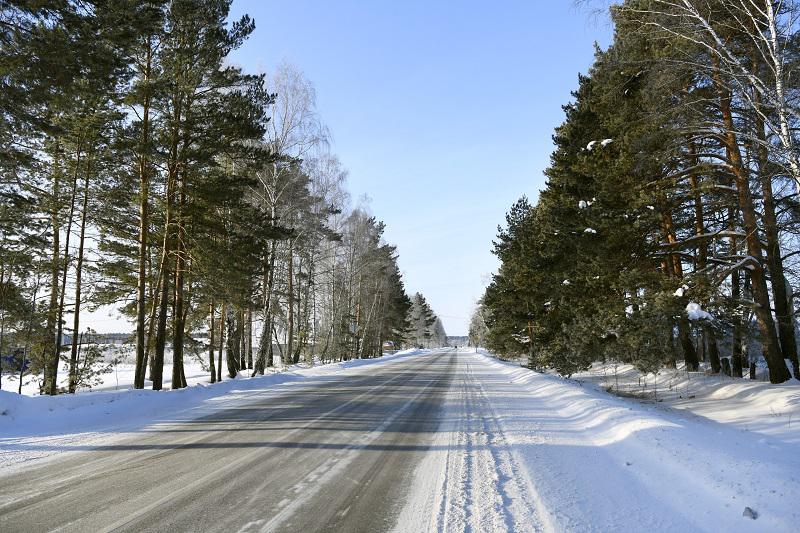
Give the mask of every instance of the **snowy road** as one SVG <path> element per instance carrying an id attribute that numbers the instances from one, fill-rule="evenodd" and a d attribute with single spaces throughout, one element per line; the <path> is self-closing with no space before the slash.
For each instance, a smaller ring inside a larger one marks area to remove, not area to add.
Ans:
<path id="1" fill-rule="evenodd" d="M 452 352 L 419 356 L 376 366 L 368 372 L 345 372 L 310 380 L 286 393 L 208 415 L 196 421 L 157 425 L 128 442 L 87 446 L 86 453 L 67 455 L 63 460 L 5 478 L 0 485 L 0 531 L 64 531 L 124 530 L 139 531 L 310 531 L 326 529 L 344 531 L 381 531 L 394 523 L 415 465 L 422 459 L 439 423 L 440 407 L 454 373 L 456 358 Z"/>
<path id="2" fill-rule="evenodd" d="M 800 492 L 800 462 L 795 445 L 672 411 L 620 398 L 552 376 L 541 375 L 476 354 L 444 351 L 377 361 L 373 364 L 311 376 L 301 382 L 254 391 L 243 400 L 203 407 L 204 416 L 195 420 L 178 418 L 134 432 L 131 438 L 70 444 L 68 451 L 43 463 L 35 462 L 0 477 L 0 531 L 362 531 L 723 531 L 793 531 L 798 521 L 795 498 Z M 757 511 L 757 520 L 741 516 L 745 505 Z M 47 440 L 26 447 L 47 449 Z"/>

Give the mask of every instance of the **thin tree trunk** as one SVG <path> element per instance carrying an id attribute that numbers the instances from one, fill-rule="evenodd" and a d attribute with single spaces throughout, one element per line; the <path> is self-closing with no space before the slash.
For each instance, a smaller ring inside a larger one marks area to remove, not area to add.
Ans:
<path id="1" fill-rule="evenodd" d="M 61 193 L 60 189 L 59 148 L 56 144 L 54 157 L 51 217 L 52 240 L 51 287 L 46 324 L 46 339 L 49 344 L 55 337 L 56 321 L 59 292 L 60 256 L 60 231 L 61 227 L 59 201 Z M 50 391 L 50 383 L 55 380 L 57 369 L 57 360 L 55 369 L 52 365 L 52 359 L 45 350 L 43 369 L 45 376 L 39 393 L 46 394 Z"/>
<path id="2" fill-rule="evenodd" d="M 245 312 L 243 308 L 237 315 L 237 334 L 239 338 L 239 357 L 238 368 L 241 370 L 246 368 L 246 350 L 245 327 Z"/>
<path id="3" fill-rule="evenodd" d="M 161 285 L 160 287 L 158 319 L 156 326 L 155 343 L 155 353 L 153 359 L 153 367 L 151 371 L 151 378 L 153 385 L 153 390 L 161 390 L 163 385 L 163 371 L 166 337 L 166 331 L 170 285 L 169 281 L 171 276 L 169 271 L 170 239 L 169 233 L 171 204 L 171 194 L 170 187 L 168 185 L 166 208 L 166 216 L 164 240 L 162 247 L 162 254 L 160 271 L 161 273 Z"/>
<path id="4" fill-rule="evenodd" d="M 159 298 L 161 283 L 161 271 L 159 268 L 159 273 L 155 283 L 151 285 L 151 308 L 148 320 L 145 357 L 145 362 L 144 366 L 148 368 L 151 382 L 153 375 L 154 359 L 151 355 L 155 348 L 155 332 L 157 320 L 157 312 L 159 308 Z"/>
<path id="5" fill-rule="evenodd" d="M 252 309 L 247 309 L 247 326 L 246 330 L 247 332 L 247 366 L 248 370 L 253 370 L 253 357 L 252 334 L 252 326 L 253 322 L 252 317 Z"/>
<path id="6" fill-rule="evenodd" d="M 694 219 L 695 233 L 699 236 L 705 234 L 704 213 L 702 195 L 698 181 L 698 177 L 696 172 L 689 173 L 689 182 L 692 193 L 694 206 Z M 716 335 L 713 329 L 713 325 L 703 324 L 703 335 L 705 343 L 708 347 L 708 352 L 713 372 L 718 373 L 720 369 L 719 350 Z M 703 271 L 707 268 L 708 254 L 708 245 L 706 240 L 700 240 L 697 261 L 697 271 Z M 690 140 L 688 144 L 689 165 L 692 167 L 697 167 L 696 147 L 694 142 Z"/>
<path id="7" fill-rule="evenodd" d="M 5 270 L 4 266 L 0 266 L 0 309 L 5 309 L 6 295 L 11 282 L 11 270 L 9 267 L 8 281 L 5 281 Z M 6 314 L 4 311 L 0 311 L 0 337 L 0 390 L 2 390 L 2 362 L 4 350 L 4 338 L 6 318 Z"/>
<path id="8" fill-rule="evenodd" d="M 155 352 L 151 374 L 153 385 L 153 390 L 161 390 L 163 385 L 163 371 L 166 336 L 167 317 L 169 308 L 170 280 L 171 276 L 170 261 L 172 238 L 171 234 L 173 202 L 179 171 L 179 147 L 182 110 L 182 96 L 174 98 L 175 116 L 171 131 L 171 135 L 167 174 L 167 185 L 165 193 L 165 213 L 164 234 L 160 264 L 161 292 L 159 299 L 159 310 L 155 344 Z"/>
<path id="9" fill-rule="evenodd" d="M 22 396 L 22 389 L 27 355 L 29 351 L 34 322 L 34 318 L 36 311 L 36 302 L 40 285 L 40 274 L 37 270 L 36 275 L 36 280 L 30 302 L 30 310 L 25 338 L 25 342 L 22 354 L 22 360 L 20 364 L 18 387 L 18 394 Z"/>
<path id="10" fill-rule="evenodd" d="M 237 376 L 239 369 L 239 355 L 240 342 L 236 317 L 238 313 L 232 308 L 228 308 L 225 318 L 227 333 L 226 356 L 228 375 L 232 379 Z"/>
<path id="11" fill-rule="evenodd" d="M 276 247 L 276 243 L 273 239 L 270 244 L 269 261 L 266 272 L 266 279 L 264 301 L 263 306 L 264 312 L 262 331 L 256 363 L 253 374 L 263 374 L 265 367 L 269 367 L 273 366 L 273 351 L 271 338 L 272 322 L 272 295 L 274 284 L 274 278 Z"/>
<path id="12" fill-rule="evenodd" d="M 210 315 L 209 336 L 209 365 L 210 369 L 211 383 L 216 383 L 215 355 L 214 351 L 215 333 L 215 305 L 213 299 L 209 306 Z"/>
<path id="13" fill-rule="evenodd" d="M 175 276 L 175 307 L 173 319 L 173 355 L 172 378 L 172 388 L 176 389 L 185 387 L 183 376 L 183 357 L 185 329 L 184 296 L 184 276 L 186 264 L 185 257 L 185 228 L 182 214 L 185 197 L 182 180 L 176 225 L 177 238 Z"/>
<path id="14" fill-rule="evenodd" d="M 221 307 L 220 320 L 219 348 L 217 370 L 217 381 L 220 382 L 222 381 L 222 358 L 224 349 L 225 333 L 225 327 L 226 305 L 224 301 Z"/>
<path id="15" fill-rule="evenodd" d="M 136 350 L 136 361 L 134 381 L 134 389 L 144 389 L 147 362 L 147 340 L 145 336 L 147 267 L 149 231 L 149 190 L 150 186 L 149 163 L 147 155 L 149 141 L 151 97 L 149 87 L 145 90 L 142 113 L 142 126 L 141 149 L 139 156 L 139 180 L 140 184 L 139 199 L 138 269 L 137 276 Z M 152 43 L 148 36 L 144 75 L 145 86 L 151 80 L 152 55 Z"/>
<path id="16" fill-rule="evenodd" d="M 278 348 L 279 354 L 281 361 L 285 361 L 283 349 L 282 350 L 281 344 L 278 337 L 277 331 L 274 325 L 274 323 L 272 327 L 272 332 L 274 336 L 274 341 Z"/>
<path id="17" fill-rule="evenodd" d="M 784 65 L 786 44 L 781 44 L 778 35 L 776 11 L 772 1 L 764 1 L 769 29 L 765 38 L 769 43 L 769 54 L 772 60 L 771 70 L 774 75 L 775 85 L 775 111 L 778 116 L 780 132 L 778 136 L 786 151 L 790 170 L 795 183 L 795 189 L 800 195 L 800 163 L 794 142 L 795 138 L 789 123 L 789 114 L 784 83 Z M 795 365 L 796 357 L 791 362 Z M 795 372 L 795 378 L 800 378 Z M 780 9 L 780 2 L 777 9 Z"/>
<path id="18" fill-rule="evenodd" d="M 286 364 L 292 364 L 293 345 L 294 337 L 294 281 L 293 239 L 288 242 L 288 267 L 287 308 L 288 315 L 287 334 Z"/>
<path id="19" fill-rule="evenodd" d="M 677 321 L 680 344 L 684 355 L 685 366 L 688 371 L 697 371 L 699 367 L 698 355 L 691 337 L 691 326 L 689 321 L 685 315 L 681 314 Z M 666 239 L 669 244 L 674 244 L 677 242 L 674 231 L 674 225 L 671 213 L 668 208 L 662 207 L 661 211 L 662 223 L 662 230 Z M 674 278 L 680 283 L 683 277 L 682 266 L 680 262 L 680 258 L 675 254 L 668 254 L 666 262 L 667 274 Z"/>
<path id="20" fill-rule="evenodd" d="M 52 378 L 49 384 L 47 393 L 50 395 L 57 395 L 57 379 L 62 341 L 66 285 L 69 262 L 69 247 L 72 224 L 73 224 L 76 197 L 77 193 L 77 183 L 82 151 L 80 143 L 76 155 L 75 170 L 73 174 L 69 216 L 66 230 L 64 256 L 61 273 L 61 283 L 59 291 L 59 300 L 56 324 L 56 333 L 54 350 L 52 355 L 51 362 Z M 73 331 L 73 335 L 77 334 Z"/>
<path id="21" fill-rule="evenodd" d="M 82 270 L 84 258 L 85 233 L 86 229 L 88 210 L 89 186 L 91 167 L 91 160 L 87 159 L 87 167 L 84 182 L 84 193 L 83 198 L 78 253 L 76 266 L 75 289 L 75 299 L 73 319 L 73 332 L 70 359 L 69 382 L 69 393 L 75 393 L 76 391 L 78 378 L 77 374 L 78 368 L 78 346 L 77 339 L 80 321 L 80 312 L 82 283 Z"/>
<path id="22" fill-rule="evenodd" d="M 705 334 L 708 347 L 708 353 L 713 373 L 718 374 L 721 369 L 721 363 L 718 345 L 715 333 L 711 327 L 706 327 L 704 334 Z"/>

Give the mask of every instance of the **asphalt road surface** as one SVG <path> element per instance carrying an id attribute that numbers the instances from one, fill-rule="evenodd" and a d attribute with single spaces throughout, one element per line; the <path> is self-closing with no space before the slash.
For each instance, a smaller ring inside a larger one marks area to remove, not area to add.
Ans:
<path id="1" fill-rule="evenodd" d="M 158 424 L 136 434 L 135 438 L 108 445 L 92 446 L 0 479 L 0 529 L 3 533 L 50 531 L 340 531 L 347 532 L 386 531 L 395 525 L 416 468 L 433 442 L 442 417 L 442 406 L 457 367 L 458 357 L 452 349 L 377 365 L 368 373 L 351 375 L 333 373 L 254 402 L 214 412 L 197 420 Z"/>

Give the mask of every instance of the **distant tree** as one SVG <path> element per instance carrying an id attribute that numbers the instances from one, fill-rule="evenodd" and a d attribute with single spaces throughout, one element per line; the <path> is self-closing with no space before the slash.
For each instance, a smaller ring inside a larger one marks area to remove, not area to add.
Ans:
<path id="1" fill-rule="evenodd" d="M 486 323 L 486 313 L 488 313 L 488 309 L 481 298 L 477 304 L 471 316 L 470 320 L 468 336 L 469 342 L 471 345 L 476 347 L 485 346 L 485 341 L 488 330 Z"/>

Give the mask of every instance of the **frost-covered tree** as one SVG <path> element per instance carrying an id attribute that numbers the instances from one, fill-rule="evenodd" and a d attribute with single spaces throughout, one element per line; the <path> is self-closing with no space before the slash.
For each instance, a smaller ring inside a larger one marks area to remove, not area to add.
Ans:
<path id="1" fill-rule="evenodd" d="M 477 347 L 484 346 L 486 337 L 488 330 L 486 323 L 486 314 L 488 313 L 488 309 L 481 299 L 477 304 L 470 318 L 469 330 L 468 335 L 470 345 Z"/>

